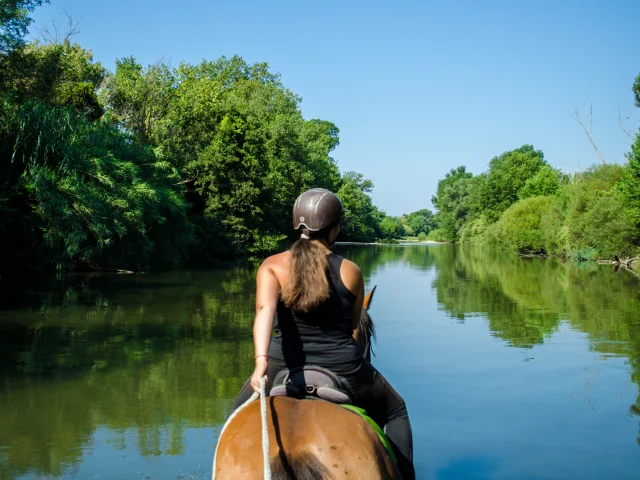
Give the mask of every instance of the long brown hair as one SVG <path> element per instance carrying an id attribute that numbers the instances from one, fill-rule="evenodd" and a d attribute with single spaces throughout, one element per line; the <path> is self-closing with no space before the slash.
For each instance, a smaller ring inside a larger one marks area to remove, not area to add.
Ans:
<path id="1" fill-rule="evenodd" d="M 281 293 L 281 299 L 286 306 L 295 310 L 303 312 L 311 311 L 329 297 L 329 285 L 327 275 L 328 263 L 325 251 L 320 242 L 311 240 L 307 238 L 300 238 L 290 247 L 291 257 L 288 280 Z"/>

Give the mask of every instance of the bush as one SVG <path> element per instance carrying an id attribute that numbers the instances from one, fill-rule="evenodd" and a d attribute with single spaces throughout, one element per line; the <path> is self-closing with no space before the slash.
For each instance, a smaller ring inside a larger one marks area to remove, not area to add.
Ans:
<path id="1" fill-rule="evenodd" d="M 478 244 L 482 242 L 482 238 L 489 224 L 488 220 L 483 216 L 482 216 L 474 220 L 465 224 L 461 229 L 459 233 L 460 240 L 459 238 L 460 243 Z"/>
<path id="2" fill-rule="evenodd" d="M 603 165 L 590 169 L 566 187 L 564 193 L 566 208 L 565 226 L 566 244 L 565 251 L 573 257 L 573 252 L 579 251 L 590 248 L 596 249 L 598 258 L 607 258 L 615 254 L 633 254 L 636 249 L 633 244 L 634 228 L 632 220 L 629 216 L 624 214 L 625 208 L 624 197 L 619 193 L 617 186 L 625 176 L 626 171 L 625 167 L 618 165 Z"/>
<path id="3" fill-rule="evenodd" d="M 474 244 L 480 246 L 485 246 L 500 249 L 507 249 L 511 248 L 505 240 L 504 234 L 501 222 L 496 222 L 487 226 L 485 232 L 475 240 Z"/>
<path id="4" fill-rule="evenodd" d="M 500 220 L 501 226 L 505 241 L 510 248 L 520 253 L 546 253 L 545 238 L 544 233 L 540 227 L 541 219 L 546 212 L 553 206 L 554 201 L 554 197 L 531 197 L 517 202 L 505 211 Z"/>
<path id="5" fill-rule="evenodd" d="M 633 225 L 628 216 L 623 215 L 624 207 L 618 196 L 610 192 L 599 192 L 589 198 L 585 210 L 568 217 L 569 240 L 573 250 L 582 250 L 586 248 L 593 248 L 597 250 L 599 258 L 610 258 L 613 254 L 632 255 L 636 250 L 633 244 Z"/>
<path id="6" fill-rule="evenodd" d="M 447 238 L 447 233 L 438 228 L 431 230 L 427 235 L 427 239 L 431 241 L 440 242 L 448 242 L 450 241 L 448 237 Z"/>
<path id="7" fill-rule="evenodd" d="M 427 234 L 424 232 L 420 232 L 418 235 L 418 241 L 423 242 L 427 241 Z"/>
<path id="8" fill-rule="evenodd" d="M 571 258 L 573 261 L 580 262 L 596 260 L 598 255 L 598 251 L 593 247 L 586 247 L 575 251 L 571 254 Z"/>

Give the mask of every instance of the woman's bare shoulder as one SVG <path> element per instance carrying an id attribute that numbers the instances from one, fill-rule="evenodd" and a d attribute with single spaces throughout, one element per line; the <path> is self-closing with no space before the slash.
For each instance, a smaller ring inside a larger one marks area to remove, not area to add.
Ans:
<path id="1" fill-rule="evenodd" d="M 360 274 L 360 269 L 358 265 L 354 262 L 348 259 L 344 258 L 343 259 L 341 269 L 344 269 L 353 273 Z"/>
<path id="2" fill-rule="evenodd" d="M 363 282 L 361 271 L 357 264 L 350 260 L 344 258 L 341 265 L 340 271 L 340 275 L 345 286 L 352 292 L 357 294 L 357 291 L 360 290 L 361 286 Z"/>
<path id="3" fill-rule="evenodd" d="M 289 251 L 285 251 L 280 253 L 272 255 L 268 257 L 264 260 L 260 266 L 260 269 L 267 269 L 273 271 L 276 275 L 283 272 L 288 270 L 291 255 Z"/>

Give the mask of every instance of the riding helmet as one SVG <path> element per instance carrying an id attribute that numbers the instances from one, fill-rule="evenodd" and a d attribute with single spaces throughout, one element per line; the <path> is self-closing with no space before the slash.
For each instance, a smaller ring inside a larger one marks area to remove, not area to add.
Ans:
<path id="1" fill-rule="evenodd" d="M 313 188 L 301 194 L 297 199 L 294 205 L 293 212 L 293 223 L 295 231 L 303 228 L 311 232 L 316 232 L 335 224 L 341 219 L 344 210 L 341 201 L 335 194 L 328 190 L 321 188 Z"/>

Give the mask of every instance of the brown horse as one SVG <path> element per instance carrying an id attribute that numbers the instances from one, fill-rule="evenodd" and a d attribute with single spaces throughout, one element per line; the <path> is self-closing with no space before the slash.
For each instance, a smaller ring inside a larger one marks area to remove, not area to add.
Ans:
<path id="1" fill-rule="evenodd" d="M 322 400 L 298 399 L 283 396 L 267 397 L 267 422 L 269 445 L 269 462 L 273 480 L 314 480 L 331 479 L 335 480 L 361 478 L 371 480 L 402 479 L 399 470 L 386 451 L 373 428 L 361 417 L 336 404 Z M 236 479 L 264 479 L 260 401 L 255 401 L 239 412 L 226 427 L 218 442 L 215 456 L 213 477 L 217 480 Z M 370 338 L 375 335 L 372 321 L 367 311 L 370 306 L 375 287 L 365 296 L 363 312 L 356 336 L 364 347 L 364 357 L 368 358 L 370 354 Z"/>

